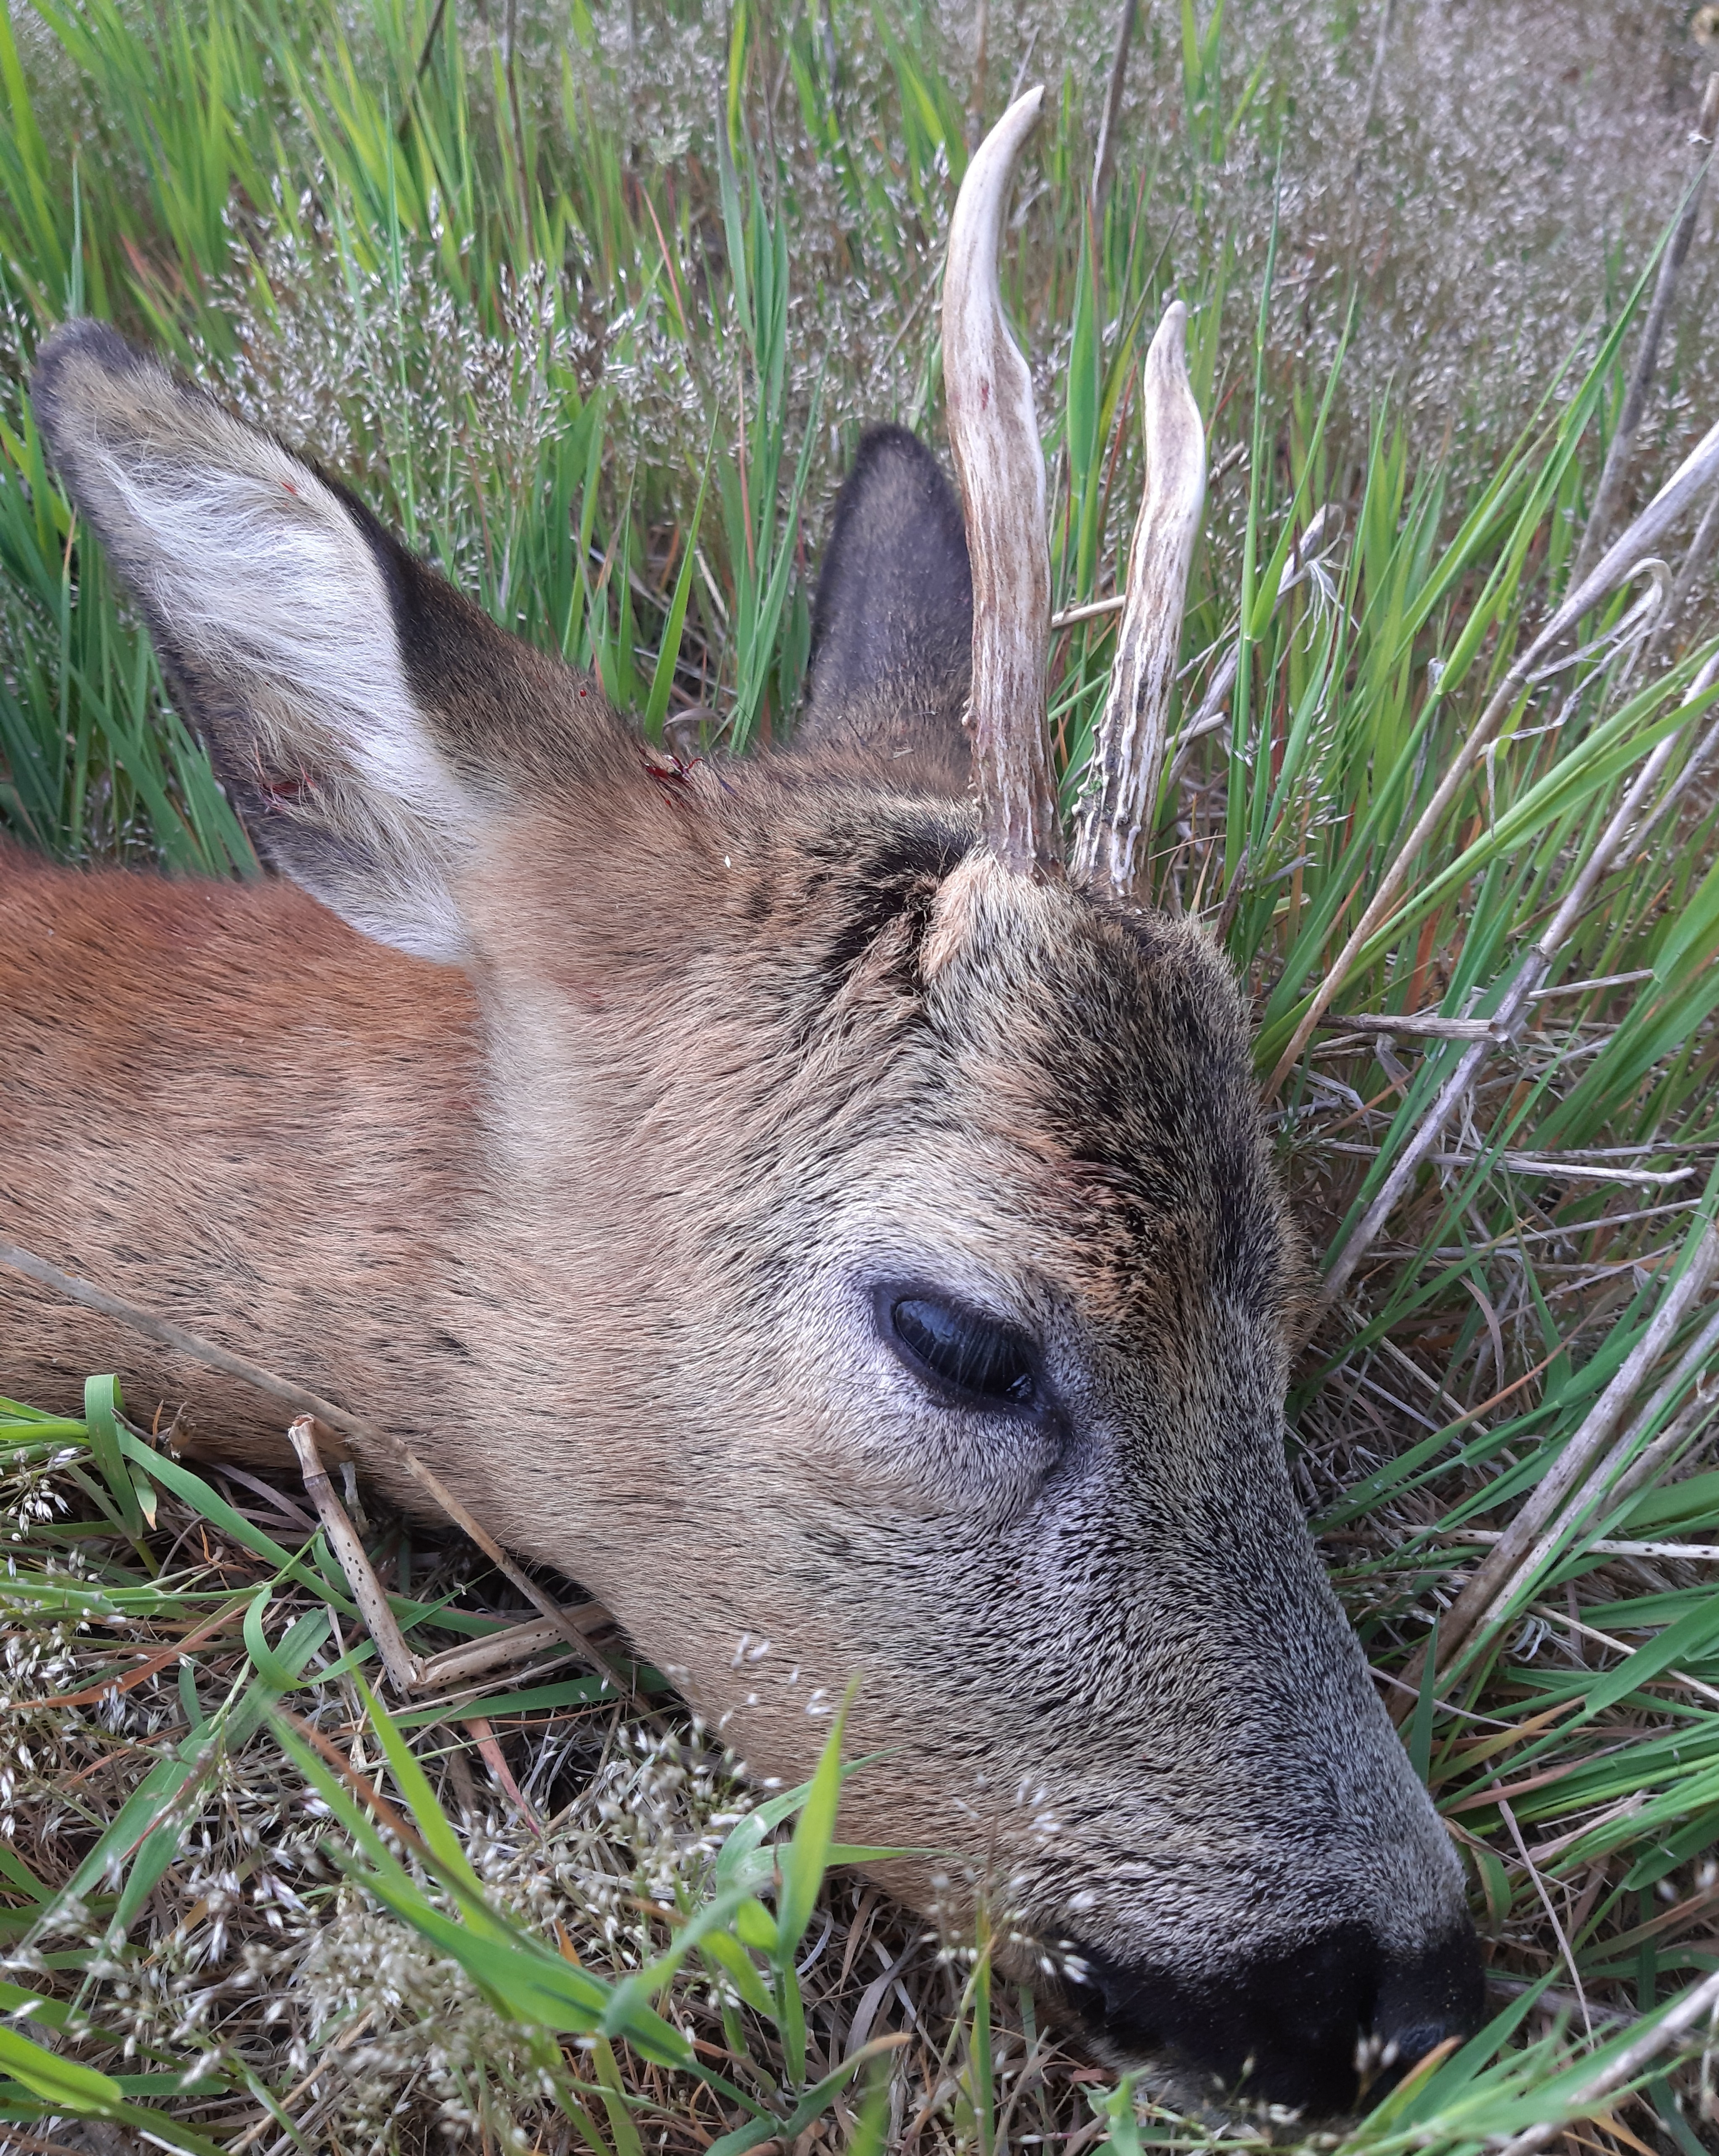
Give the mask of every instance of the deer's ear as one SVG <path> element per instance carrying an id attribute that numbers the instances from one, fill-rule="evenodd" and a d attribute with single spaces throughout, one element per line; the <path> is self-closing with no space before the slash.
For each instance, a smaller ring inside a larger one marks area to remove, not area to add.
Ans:
<path id="1" fill-rule="evenodd" d="M 59 472 L 143 610 L 182 708 L 203 735 L 240 813 L 269 860 L 365 933 L 416 954 L 453 963 L 467 955 L 467 939 L 452 888 L 487 816 L 528 768 L 534 690 L 563 708 L 582 692 L 576 678 L 506 635 L 404 549 L 351 499 L 272 437 L 246 424 L 100 324 L 81 321 L 62 328 L 42 350 L 31 385 L 33 404 Z"/>
<path id="2" fill-rule="evenodd" d="M 972 599 L 968 555 L 958 501 L 929 450 L 903 429 L 882 426 L 862 438 L 854 466 L 841 490 L 815 599 L 808 696 L 799 737 L 813 742 L 845 742 L 887 756 L 929 748 L 966 769 L 967 752 L 959 729 L 970 680 Z"/>

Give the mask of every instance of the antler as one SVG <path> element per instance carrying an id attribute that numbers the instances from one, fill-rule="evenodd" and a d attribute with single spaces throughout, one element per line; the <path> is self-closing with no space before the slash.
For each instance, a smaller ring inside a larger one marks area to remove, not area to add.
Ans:
<path id="1" fill-rule="evenodd" d="M 942 302 L 943 360 L 951 445 L 962 495 L 974 589 L 971 696 L 967 718 L 985 838 L 999 863 L 1015 874 L 1032 875 L 1054 869 L 1062 851 L 1046 728 L 1049 601 L 1044 469 L 1028 367 L 1010 336 L 1002 312 L 997 263 L 1014 158 L 1039 113 L 1042 85 L 1018 98 L 986 137 L 968 166 L 952 219 Z"/>
<path id="2" fill-rule="evenodd" d="M 1110 689 L 1079 804 L 1072 875 L 1121 900 L 1133 895 L 1137 846 L 1155 814 L 1171 692 L 1179 649 L 1188 567 L 1203 502 L 1206 467 L 1203 425 L 1188 382 L 1185 352 L 1186 309 L 1179 300 L 1167 310 L 1147 357 L 1142 391 L 1147 485 L 1131 545 L 1125 608 Z"/>

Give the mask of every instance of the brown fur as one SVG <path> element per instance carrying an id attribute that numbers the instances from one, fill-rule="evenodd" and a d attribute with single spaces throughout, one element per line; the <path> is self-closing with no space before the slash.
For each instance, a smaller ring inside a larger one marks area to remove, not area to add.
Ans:
<path id="1" fill-rule="evenodd" d="M 1156 2042 L 1291 2101 L 1340 2102 L 1358 2033 L 1422 2045 L 1474 2018 L 1478 1984 L 1455 1862 L 1378 1702 L 1292 1498 L 1281 1446 L 1285 1322 L 1298 1268 L 1256 1110 L 1243 1005 L 1223 958 L 1195 929 L 1003 873 L 948 782 L 949 669 L 851 639 L 853 679 L 815 673 L 811 745 L 771 760 L 679 773 L 644 750 L 580 679 L 511 643 L 336 495 L 312 500 L 310 545 L 361 543 L 379 571 L 407 687 L 397 707 L 380 640 L 378 728 L 301 707 L 310 656 L 208 627 L 201 569 L 150 552 L 151 457 L 192 492 L 209 463 L 240 472 L 244 517 L 282 516 L 275 462 L 192 394 L 87 328 L 49 346 L 35 393 L 62 468 L 145 603 L 162 648 L 276 861 L 371 927 L 410 945 L 422 906 L 459 966 L 390 951 L 284 881 L 244 890 L 0 862 L 0 979 L 9 1017 L 0 1202 L 12 1237 L 406 1434 L 495 1535 L 581 1581 L 766 1775 L 799 1779 L 854 1677 L 853 1749 L 883 1756 L 849 1781 L 843 1830 L 931 1851 L 882 1867 L 906 1898 L 957 1906 L 983 1877 L 1033 1938 L 1076 1941 L 1092 1979 L 1071 1991 L 1125 2053 Z M 179 1410 L 203 1441 L 266 1445 L 279 1411 L 11 1280 L 0 1280 L 11 1382 L 47 1405 L 74 1405 L 85 1370 L 121 1369 L 134 1411 Z M 891 1296 L 952 1297 L 1030 1337 L 1042 1385 L 1030 1413 L 950 1400 L 890 1344 Z M 902 756 L 897 728 L 836 723 L 895 701 L 929 715 L 931 748 Z M 289 793 L 255 781 L 286 752 L 304 773 Z"/>

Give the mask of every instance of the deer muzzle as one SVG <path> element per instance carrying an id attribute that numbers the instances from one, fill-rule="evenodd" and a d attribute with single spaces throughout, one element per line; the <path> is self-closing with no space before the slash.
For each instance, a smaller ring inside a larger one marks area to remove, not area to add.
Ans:
<path id="1" fill-rule="evenodd" d="M 1085 1979 L 1069 1985 L 1068 2000 L 1104 2049 L 1126 2061 L 1162 2053 L 1203 2079 L 1216 2097 L 1285 2105 L 1316 2117 L 1351 2111 L 1382 2096 L 1440 2043 L 1473 2034 L 1483 2016 L 1484 1981 L 1476 1935 L 1465 1918 L 1433 1945 L 1414 1954 L 1392 1953 L 1363 1923 L 1347 1922 L 1291 1946 L 1263 1949 L 1222 1979 L 1190 1982 L 1172 1968 L 1121 1962 L 1099 1951 L 1076 1947 Z"/>

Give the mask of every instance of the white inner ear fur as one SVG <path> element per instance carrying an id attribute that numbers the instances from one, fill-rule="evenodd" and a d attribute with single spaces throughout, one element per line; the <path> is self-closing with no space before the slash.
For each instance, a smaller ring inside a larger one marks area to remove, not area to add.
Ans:
<path id="1" fill-rule="evenodd" d="M 95 481 L 126 566 L 189 660 L 233 685 L 247 711 L 259 776 L 304 774 L 317 788 L 308 803 L 284 804 L 282 813 L 336 836 L 346 855 L 339 874 L 317 875 L 318 849 L 308 845 L 300 880 L 362 932 L 420 956 L 455 963 L 467 952 L 467 937 L 448 888 L 448 873 L 474 844 L 478 810 L 436 752 L 406 680 L 386 587 L 369 546 L 336 495 L 278 444 L 210 407 L 196 409 L 197 439 L 188 439 L 183 403 L 159 428 L 125 433 L 122 448 L 97 434 L 83 452 L 87 483 Z M 375 864 L 372 873 L 357 870 L 353 850 Z"/>

